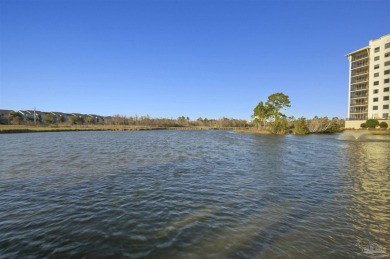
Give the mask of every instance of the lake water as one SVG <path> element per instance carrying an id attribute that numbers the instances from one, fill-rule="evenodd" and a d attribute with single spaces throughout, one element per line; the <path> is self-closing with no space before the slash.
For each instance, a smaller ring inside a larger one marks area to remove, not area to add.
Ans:
<path id="1" fill-rule="evenodd" d="M 63 258 L 277 258 L 390 258 L 390 136 L 355 136 L 346 134 L 299 136 L 276 136 L 235 133 L 228 131 L 141 131 L 137 132 L 81 132 L 6 134 L 0 135 L 0 258 L 42 257 Z"/>

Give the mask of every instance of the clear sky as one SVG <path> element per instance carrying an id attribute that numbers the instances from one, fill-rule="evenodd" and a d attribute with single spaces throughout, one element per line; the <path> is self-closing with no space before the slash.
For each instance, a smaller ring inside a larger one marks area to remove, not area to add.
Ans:
<path id="1" fill-rule="evenodd" d="M 175 0 L 144 1 L 94 0 L 0 0 L 0 109 L 30 109 L 110 115 L 117 114 L 172 118 L 188 115 L 191 119 L 228 117 L 250 119 L 253 109 L 260 100 L 265 101 L 271 93 L 282 92 L 289 95 L 292 106 L 284 112 L 288 115 L 311 117 L 315 115 L 346 118 L 347 114 L 348 84 L 348 61 L 345 54 L 368 45 L 368 41 L 390 33 L 390 0 L 356 1 L 317 1 Z"/>

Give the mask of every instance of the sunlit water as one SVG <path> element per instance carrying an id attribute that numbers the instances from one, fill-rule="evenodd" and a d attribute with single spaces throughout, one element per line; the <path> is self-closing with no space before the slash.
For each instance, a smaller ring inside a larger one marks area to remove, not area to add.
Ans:
<path id="1" fill-rule="evenodd" d="M 390 258 L 390 138 L 386 136 L 365 136 L 359 139 L 349 135 L 275 136 L 245 134 L 226 131 L 147 131 L 143 132 L 82 132 L 62 133 L 0 134 L 0 258 L 18 258 L 23 257 L 80 258 L 271 258 Z"/>

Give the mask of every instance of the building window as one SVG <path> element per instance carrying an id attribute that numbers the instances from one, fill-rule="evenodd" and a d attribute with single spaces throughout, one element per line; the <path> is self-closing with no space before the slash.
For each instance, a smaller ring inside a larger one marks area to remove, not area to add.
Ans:
<path id="1" fill-rule="evenodd" d="M 384 66 L 386 66 L 390 65 L 390 61 L 388 61 L 384 63 Z"/>
<path id="2" fill-rule="evenodd" d="M 388 53 L 385 53 L 384 57 L 387 58 L 385 57 L 390 57 L 390 52 L 386 52 Z"/>
<path id="3" fill-rule="evenodd" d="M 374 86 L 379 85 L 379 81 L 374 81 Z"/>
<path id="4" fill-rule="evenodd" d="M 389 92 L 389 87 L 385 87 L 387 88 L 384 88 L 384 92 Z"/>
<path id="5" fill-rule="evenodd" d="M 374 66 L 374 69 L 379 69 L 379 64 L 378 64 Z"/>
<path id="6" fill-rule="evenodd" d="M 390 43 L 386 43 L 385 45 L 385 49 L 390 48 Z"/>
<path id="7" fill-rule="evenodd" d="M 374 58 L 374 61 L 378 61 L 380 58 L 381 57 L 377 56 Z"/>
<path id="8" fill-rule="evenodd" d="M 383 117 L 382 115 L 383 119 L 388 119 L 388 113 L 383 113 Z"/>
<path id="9" fill-rule="evenodd" d="M 384 79 L 384 83 L 389 83 L 390 81 L 390 79 Z"/>
<path id="10" fill-rule="evenodd" d="M 380 51 L 380 47 L 376 47 L 378 48 L 375 48 L 374 52 L 376 53 Z"/>
<path id="11" fill-rule="evenodd" d="M 377 89 L 376 89 L 372 91 L 374 92 L 372 93 L 376 94 L 380 91 Z"/>
<path id="12" fill-rule="evenodd" d="M 373 110 L 378 110 L 378 106 L 373 106 Z"/>
<path id="13" fill-rule="evenodd" d="M 376 96 L 374 99 L 373 97 L 373 102 L 378 102 L 378 98 Z"/>
<path id="14" fill-rule="evenodd" d="M 379 73 L 374 73 L 374 77 L 379 77 Z"/>
<path id="15" fill-rule="evenodd" d="M 384 75 L 390 74 L 390 70 L 385 70 L 384 73 Z"/>
<path id="16" fill-rule="evenodd" d="M 385 101 L 389 100 L 389 96 L 384 96 L 383 99 Z"/>
<path id="17" fill-rule="evenodd" d="M 383 105 L 383 109 L 389 109 L 389 105 Z"/>

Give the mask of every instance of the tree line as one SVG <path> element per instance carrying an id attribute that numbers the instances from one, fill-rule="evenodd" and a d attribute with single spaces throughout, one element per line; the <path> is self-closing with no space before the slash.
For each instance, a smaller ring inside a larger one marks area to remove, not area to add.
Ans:
<path id="1" fill-rule="evenodd" d="M 248 126 L 248 122 L 244 120 L 240 119 L 228 118 L 224 117 L 216 119 L 199 118 L 195 120 L 191 120 L 189 117 L 181 116 L 175 119 L 161 118 L 152 118 L 149 116 L 132 116 L 114 115 L 111 120 L 105 122 L 106 124 L 111 125 L 119 125 L 140 126 L 163 127 L 198 127 L 221 128 L 244 127 Z"/>
<path id="2" fill-rule="evenodd" d="M 221 128 L 246 127 L 249 125 L 246 120 L 222 117 L 218 119 L 199 118 L 195 120 L 191 120 L 188 116 L 181 116 L 175 119 L 171 118 L 152 118 L 148 115 L 144 116 L 126 116 L 117 114 L 113 116 L 103 118 L 102 116 L 98 121 L 92 116 L 85 116 L 73 115 L 65 117 L 61 115 L 56 115 L 52 113 L 42 114 L 44 115 L 37 114 L 34 121 L 34 117 L 24 117 L 20 112 L 11 112 L 2 122 L 3 124 L 20 125 L 33 125 L 34 123 L 40 125 L 105 125 L 128 126 L 136 126 L 159 127 L 198 127 Z"/>
<path id="3" fill-rule="evenodd" d="M 291 103 L 288 96 L 280 92 L 278 93 L 271 94 L 266 102 L 260 101 L 254 109 L 252 117 L 255 124 L 258 129 L 268 131 L 274 134 L 284 134 L 291 133 L 299 135 L 303 135 L 313 133 L 329 133 L 340 132 L 345 125 L 345 121 L 336 117 L 331 119 L 327 117 L 315 117 L 311 119 L 307 119 L 303 117 L 296 119 L 294 116 L 288 117 L 280 111 L 284 109 L 284 108 L 291 107 Z"/>
<path id="4" fill-rule="evenodd" d="M 269 95 L 266 102 L 260 101 L 253 110 L 252 123 L 248 123 L 246 120 L 222 117 L 218 119 L 199 118 L 193 121 L 189 117 L 181 116 L 175 119 L 171 118 L 152 118 L 148 115 L 144 116 L 125 116 L 117 114 L 113 116 L 96 118 L 92 116 L 85 116 L 75 115 L 67 116 L 57 115 L 53 113 L 39 114 L 34 118 L 30 117 L 23 117 L 21 113 L 17 112 L 11 112 L 6 119 L 6 122 L 3 117 L 0 123 L 17 125 L 21 124 L 30 125 L 34 124 L 45 125 L 91 125 L 95 124 L 104 125 L 129 126 L 135 126 L 158 127 L 164 128 L 173 127 L 196 127 L 219 128 L 248 128 L 255 127 L 261 131 L 266 131 L 275 134 L 284 134 L 291 133 L 301 135 L 316 133 L 333 133 L 342 131 L 345 125 L 345 121 L 336 117 L 332 118 L 315 116 L 314 118 L 308 119 L 304 117 L 296 118 L 292 116 L 288 117 L 282 112 L 285 108 L 291 107 L 291 103 L 288 95 L 280 92 Z M 360 125 L 363 128 L 374 128 L 378 127 L 386 129 L 388 126 L 386 122 L 380 122 L 374 119 L 370 119 Z"/>

